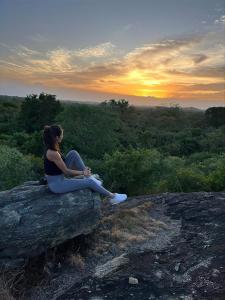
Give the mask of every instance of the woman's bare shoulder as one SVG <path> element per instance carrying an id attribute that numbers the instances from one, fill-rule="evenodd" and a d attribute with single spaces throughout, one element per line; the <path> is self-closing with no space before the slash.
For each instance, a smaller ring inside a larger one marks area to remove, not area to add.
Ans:
<path id="1" fill-rule="evenodd" d="M 58 158 L 59 154 L 59 152 L 55 150 L 49 149 L 48 149 L 46 153 L 47 158 L 50 160 L 55 160 L 53 159 Z"/>

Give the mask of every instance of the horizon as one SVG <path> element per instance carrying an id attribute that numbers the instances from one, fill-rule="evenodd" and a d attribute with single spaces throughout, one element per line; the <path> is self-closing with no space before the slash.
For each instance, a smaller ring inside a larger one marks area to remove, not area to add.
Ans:
<path id="1" fill-rule="evenodd" d="M 175 0 L 143 1 L 128 0 L 109 2 L 101 0 L 61 0 L 33 1 L 22 0 L 18 3 L 0 0 L 0 32 L 1 36 L 0 47 L 0 94 L 11 95 L 22 97 L 31 94 L 38 94 L 42 92 L 53 94 L 62 101 L 73 101 L 99 103 L 106 100 L 115 99 L 125 99 L 133 106 L 165 106 L 177 104 L 182 107 L 192 107 L 200 109 L 206 109 L 213 106 L 225 106 L 224 91 L 224 45 L 225 13 L 224 2 L 220 0 Z"/>
<path id="2" fill-rule="evenodd" d="M 215 106 L 210 106 L 206 108 L 200 108 L 192 106 L 180 106 L 179 104 L 175 103 L 168 103 L 164 105 L 160 105 L 158 104 L 153 106 L 147 105 L 149 106 L 142 105 L 138 103 L 133 103 L 135 104 L 130 103 L 127 99 L 129 107 L 130 106 L 133 106 L 139 108 L 160 108 L 158 107 L 168 108 L 177 106 L 181 109 L 190 109 L 201 110 L 205 110 L 208 108 L 215 107 Z M 97 105 L 103 102 L 104 101 L 109 101 L 113 99 L 111 99 L 106 99 L 102 101 L 90 101 L 86 100 L 80 101 L 82 100 L 68 99 L 60 99 L 56 97 L 56 101 L 57 100 L 61 102 L 68 103 L 91 104 L 96 105 Z M 12 95 L 0 95 L 0 101 L 2 100 L 1 97 L 20 98 L 27 98 L 25 97 L 30 95 L 23 96 L 13 95 Z M 122 100 L 127 100 L 126 99 L 119 99 L 114 99 L 115 100 L 117 101 Z M 220 107 L 218 106 L 220 105 L 216 106 L 217 107 Z M 38 97 L 38 94 L 37 95 Z"/>

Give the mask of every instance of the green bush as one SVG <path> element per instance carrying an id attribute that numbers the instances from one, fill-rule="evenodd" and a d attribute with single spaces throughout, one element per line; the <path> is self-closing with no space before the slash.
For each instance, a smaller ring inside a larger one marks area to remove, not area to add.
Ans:
<path id="1" fill-rule="evenodd" d="M 161 154 L 157 150 L 153 149 L 132 149 L 132 148 L 122 152 L 116 151 L 111 155 L 105 153 L 104 160 L 104 178 L 107 186 L 110 186 L 110 189 L 116 191 L 124 192 L 131 196 L 132 195 L 137 195 L 150 193 L 155 182 L 159 180 L 162 172 L 161 163 Z"/>
<path id="2" fill-rule="evenodd" d="M 212 191 L 225 191 L 225 156 L 223 153 L 220 158 L 217 162 L 217 165 L 214 171 L 211 172 L 208 177 L 208 181 Z"/>
<path id="3" fill-rule="evenodd" d="M 199 172 L 196 172 L 190 168 L 186 167 L 185 169 L 179 169 L 177 172 L 177 178 L 179 182 L 181 190 L 178 191 L 184 192 L 203 191 L 209 191 L 210 189 L 208 185 L 207 179 L 206 176 L 205 176 Z"/>
<path id="4" fill-rule="evenodd" d="M 31 162 L 31 166 L 32 170 L 35 175 L 35 180 L 39 180 L 40 177 L 44 176 L 44 165 L 43 158 L 39 157 L 30 154 L 26 156 L 30 161 Z"/>
<path id="5" fill-rule="evenodd" d="M 1 145 L 0 148 L 0 190 L 4 190 L 9 189 L 24 182 L 24 181 L 31 180 L 36 176 L 32 170 L 32 164 L 30 160 L 16 149 L 17 148 L 11 148 L 5 145 Z"/>
<path id="6" fill-rule="evenodd" d="M 185 164 L 185 160 L 182 158 L 174 156 L 168 156 L 163 158 L 162 163 L 162 174 L 159 180 L 160 181 L 155 182 L 153 190 L 153 192 L 157 193 L 166 192 L 180 192 L 182 191 L 182 187 L 177 173 L 178 170 L 184 168 Z"/>
<path id="7" fill-rule="evenodd" d="M 120 122 L 117 114 L 110 111 L 106 112 L 104 108 L 96 106 L 92 106 L 81 104 L 74 105 L 70 105 L 66 106 L 65 110 L 57 118 L 57 123 L 61 124 L 61 125 L 64 130 L 64 138 L 62 146 L 62 150 L 66 152 L 72 149 L 74 149 L 91 159 L 102 159 L 104 154 L 113 152 L 119 145 L 119 141 L 117 137 L 116 131 L 119 127 Z"/>
<path id="8" fill-rule="evenodd" d="M 1 143 L 6 145 L 11 148 L 15 148 L 25 155 L 30 153 L 39 156 L 43 154 L 43 149 L 42 132 L 40 131 L 36 131 L 30 134 L 27 134 L 27 133 L 23 131 L 19 131 L 14 133 L 10 135 L 4 134 L 0 134 L 0 141 Z"/>
<path id="9" fill-rule="evenodd" d="M 203 162 L 198 161 L 190 163 L 190 161 L 184 158 L 176 157 L 172 156 L 168 156 L 163 159 L 162 164 L 162 168 L 163 170 L 162 175 L 158 182 L 155 182 L 154 189 L 153 187 L 152 192 L 158 193 L 167 192 L 182 192 L 205 191 L 210 191 L 212 188 L 208 178 L 207 165 L 204 165 L 204 159 Z M 211 170 L 216 170 L 218 163 L 216 165 L 215 163 L 210 166 Z M 211 183 L 214 182 L 211 178 Z M 203 157 L 207 156 L 205 154 Z"/>

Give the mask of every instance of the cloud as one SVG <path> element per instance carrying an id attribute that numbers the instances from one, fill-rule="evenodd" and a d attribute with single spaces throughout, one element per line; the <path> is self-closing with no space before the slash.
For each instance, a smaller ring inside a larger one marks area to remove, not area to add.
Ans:
<path id="1" fill-rule="evenodd" d="M 111 42 L 107 42 L 93 47 L 89 47 L 73 51 L 73 55 L 79 57 L 85 58 L 96 57 L 104 57 L 109 56 L 112 54 L 113 50 L 116 47 Z"/>
<path id="2" fill-rule="evenodd" d="M 220 18 L 215 20 L 214 23 L 215 24 L 223 24 L 224 26 L 225 22 L 225 15 L 222 15 Z"/>
<path id="3" fill-rule="evenodd" d="M 193 55 L 194 57 L 193 58 L 193 62 L 194 60 L 195 64 L 198 64 L 204 61 L 208 58 L 207 55 L 203 54 L 197 54 Z"/>
<path id="4" fill-rule="evenodd" d="M 10 52 L 15 54 L 15 58 L 17 56 L 23 57 L 27 57 L 30 56 L 39 55 L 40 53 L 40 52 L 29 48 L 23 45 L 17 45 L 16 47 L 12 47 L 4 43 L 0 43 L 0 47 L 2 47 L 6 49 Z M 13 56 L 11 56 L 11 59 L 13 59 Z"/>
<path id="5" fill-rule="evenodd" d="M 122 51 L 110 42 L 106 42 L 101 44 L 80 49 L 57 48 L 44 52 L 34 50 L 22 44 L 12 48 L 4 44 L 0 45 L 9 50 L 9 56 L 0 58 L 0 77 L 22 81 L 32 84 L 39 83 L 52 88 L 56 87 L 71 90 L 78 90 L 98 92 L 107 94 L 117 92 L 124 95 L 165 98 L 173 97 L 195 99 L 199 97 L 221 99 L 223 88 L 221 84 L 224 76 L 224 49 L 221 42 L 222 32 L 213 32 L 206 33 L 160 40 L 153 43 L 148 43 L 139 46 L 122 56 L 116 55 Z"/>
<path id="6" fill-rule="evenodd" d="M 60 48 L 60 49 L 53 50 L 47 53 L 48 60 L 51 66 L 57 71 L 66 72 L 71 71 L 74 67 L 71 63 L 71 52 L 65 49 Z"/>
<path id="7" fill-rule="evenodd" d="M 213 91 L 218 92 L 216 91 L 221 90 L 221 92 L 224 88 L 224 82 L 216 82 L 218 83 L 204 84 L 194 84 L 190 86 L 191 90 L 194 91 L 194 90 L 199 91 Z"/>
<path id="8" fill-rule="evenodd" d="M 17 46 L 19 47 L 13 48 L 12 47 L 11 51 L 16 53 L 16 54 L 20 56 L 25 57 L 36 55 L 38 55 L 41 53 L 35 50 L 33 50 L 22 45 Z"/>

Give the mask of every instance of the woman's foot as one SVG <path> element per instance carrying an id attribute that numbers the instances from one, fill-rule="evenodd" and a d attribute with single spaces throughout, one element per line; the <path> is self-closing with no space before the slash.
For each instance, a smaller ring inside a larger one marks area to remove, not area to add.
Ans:
<path id="1" fill-rule="evenodd" d="M 113 205 L 118 204 L 126 200 L 127 199 L 127 195 L 126 194 L 112 193 L 112 196 L 110 198 L 110 203 Z"/>

